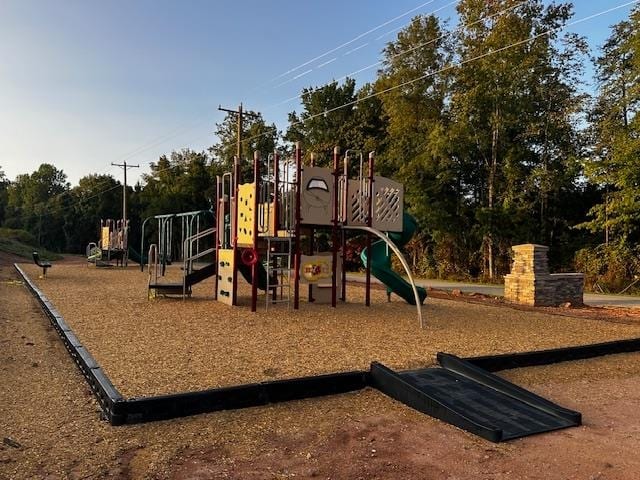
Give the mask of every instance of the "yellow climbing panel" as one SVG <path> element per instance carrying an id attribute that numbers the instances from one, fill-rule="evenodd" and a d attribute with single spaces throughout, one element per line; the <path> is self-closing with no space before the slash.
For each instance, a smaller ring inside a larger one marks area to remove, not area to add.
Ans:
<path id="1" fill-rule="evenodd" d="M 255 183 L 249 183 L 247 184 L 242 184 L 238 186 L 238 201 L 237 205 L 238 211 L 238 245 L 245 247 L 253 247 L 254 209 L 256 190 Z"/>
<path id="2" fill-rule="evenodd" d="M 231 307 L 233 299 L 233 285 L 234 257 L 232 249 L 220 249 L 218 252 L 218 272 L 217 295 L 217 300 Z"/>

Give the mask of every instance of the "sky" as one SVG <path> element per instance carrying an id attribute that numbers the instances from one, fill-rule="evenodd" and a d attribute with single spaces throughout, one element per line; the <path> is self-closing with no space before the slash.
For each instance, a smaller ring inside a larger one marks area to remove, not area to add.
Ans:
<path id="1" fill-rule="evenodd" d="M 414 15 L 432 13 L 456 25 L 454 0 L 249 0 L 243 1 L 199 0 L 172 1 L 160 0 L 68 0 L 62 1 L 0 0 L 0 168 L 11 181 L 19 174 L 33 172 L 42 163 L 50 163 L 63 170 L 72 184 L 90 173 L 111 174 L 121 180 L 123 171 L 110 163 L 139 164 L 141 168 L 129 171 L 129 183 L 135 182 L 160 155 L 186 147 L 200 151 L 215 143 L 214 127 L 225 115 L 217 107 L 236 108 L 242 101 L 245 108 L 261 112 L 266 121 L 284 130 L 288 111 L 301 110 L 297 97 L 304 87 L 318 86 L 379 62 L 382 49 Z M 609 34 L 609 26 L 629 17 L 630 5 L 567 29 L 585 36 L 595 54 Z M 575 0 L 575 20 L 622 4 L 630 0 Z M 361 84 L 375 78 L 375 66 L 352 76 Z"/>

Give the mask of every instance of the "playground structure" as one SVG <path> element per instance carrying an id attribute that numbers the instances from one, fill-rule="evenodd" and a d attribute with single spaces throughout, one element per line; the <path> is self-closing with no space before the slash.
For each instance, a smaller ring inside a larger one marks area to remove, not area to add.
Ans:
<path id="1" fill-rule="evenodd" d="M 238 279 L 240 274 L 251 286 L 251 311 L 257 311 L 258 289 L 265 292 L 265 309 L 275 303 L 292 303 L 295 310 L 299 308 L 301 283 L 308 285 L 308 298 L 310 302 L 331 304 L 335 308 L 338 300 L 346 301 L 346 245 L 349 231 L 366 235 L 366 246 L 361 255 L 366 270 L 365 305 L 370 306 L 371 274 L 386 285 L 389 297 L 393 292 L 415 307 L 422 326 L 421 305 L 426 297 L 426 290 L 415 286 L 409 266 L 400 249 L 412 236 L 416 227 L 414 219 L 403 210 L 403 186 L 393 180 L 374 174 L 374 153 L 370 153 L 366 162 L 363 154 L 347 150 L 342 157 L 337 146 L 333 152 L 333 169 L 316 166 L 312 155 L 310 165 L 302 165 L 302 152 L 298 143 L 292 158 L 284 158 L 276 151 L 263 162 L 258 153 L 254 154 L 252 182 L 245 182 L 241 177 L 240 161 L 236 157 L 233 170 L 217 178 L 216 226 L 201 232 L 184 231 L 184 223 L 190 225 L 195 217 L 182 217 L 182 228 L 183 279 L 181 283 L 159 283 L 159 278 L 164 272 L 164 262 L 171 254 L 166 247 L 173 226 L 165 220 L 176 216 L 156 216 L 161 224 L 158 243 L 149 248 L 150 293 L 189 296 L 192 284 L 215 275 L 215 299 L 230 306 L 238 305 Z M 191 250 L 194 243 L 209 235 L 215 235 L 215 261 L 196 270 L 192 261 L 212 252 Z M 391 252 L 396 254 L 403 266 L 409 282 L 391 269 Z M 323 247 L 321 237 L 330 238 Z M 358 172 L 352 179 L 351 171 Z"/>
<path id="2" fill-rule="evenodd" d="M 410 270 L 399 249 L 384 231 L 402 235 L 405 219 L 411 218 L 403 213 L 403 186 L 390 179 L 374 175 L 374 154 L 370 153 L 366 162 L 362 153 L 356 155 L 348 150 L 342 158 L 337 147 L 333 151 L 333 169 L 316 166 L 312 156 L 310 165 L 302 166 L 302 150 L 297 144 L 293 158 L 283 158 L 277 153 L 270 155 L 264 167 L 258 154 L 254 154 L 253 183 L 241 183 L 239 163 L 236 159 L 234 172 L 218 179 L 218 244 L 220 273 L 217 278 L 216 295 L 218 300 L 231 305 L 237 305 L 237 280 L 239 272 L 252 286 L 251 309 L 256 310 L 258 288 L 268 293 L 265 304 L 292 301 L 294 310 L 299 308 L 301 282 L 308 285 L 309 302 L 337 304 L 337 300 L 346 301 L 346 242 L 348 230 L 366 233 L 367 243 L 361 255 L 366 269 L 365 304 L 370 305 L 371 273 L 383 281 L 389 290 L 419 308 L 427 293 L 415 287 Z M 409 283 L 390 269 L 390 248 L 398 255 L 410 279 Z M 320 251 L 319 233 L 325 233 L 330 239 L 329 246 Z M 353 159 L 358 160 L 356 179 L 349 178 Z M 372 245 L 371 235 L 380 239 Z"/>
<path id="3" fill-rule="evenodd" d="M 113 266 L 112 261 L 116 261 L 115 266 L 126 266 L 128 263 L 128 242 L 129 220 L 122 220 L 107 219 L 101 220 L 100 229 L 100 238 L 97 243 L 91 242 L 86 248 L 87 261 L 94 264 L 99 267 Z"/>

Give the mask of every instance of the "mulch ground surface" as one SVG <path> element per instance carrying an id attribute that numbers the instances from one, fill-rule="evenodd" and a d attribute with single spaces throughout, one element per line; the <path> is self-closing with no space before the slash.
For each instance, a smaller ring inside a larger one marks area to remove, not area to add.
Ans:
<path id="1" fill-rule="evenodd" d="M 584 426 L 495 445 L 411 410 L 373 390 L 329 397 L 133 426 L 111 427 L 102 420 L 95 400 L 42 311 L 8 264 L 15 259 L 0 255 L 0 438 L 0 478 L 221 478 L 244 479 L 297 478 L 458 478 L 545 478 L 635 479 L 640 468 L 637 452 L 640 445 L 640 354 L 629 354 L 503 373 L 510 379 L 569 408 L 583 412 Z M 437 350 L 465 355 L 517 351 L 640 336 L 640 321 L 630 313 L 590 318 L 580 318 L 573 309 L 560 315 L 444 299 L 429 299 L 424 310 L 428 328 L 419 330 L 414 308 L 399 302 L 386 303 L 383 292 L 374 295 L 374 306 L 367 309 L 359 303 L 362 293 L 353 287 L 349 303 L 338 308 L 303 304 L 301 311 L 293 313 L 280 306 L 255 315 L 245 306 L 231 309 L 210 300 L 206 284 L 191 300 L 146 300 L 146 275 L 136 271 L 101 270 L 61 263 L 53 266 L 47 279 L 37 281 L 124 394 L 131 396 L 181 391 L 258 380 L 364 368 L 374 359 L 400 369 L 432 363 Z M 38 270 L 28 266 L 29 275 L 37 278 Z"/>

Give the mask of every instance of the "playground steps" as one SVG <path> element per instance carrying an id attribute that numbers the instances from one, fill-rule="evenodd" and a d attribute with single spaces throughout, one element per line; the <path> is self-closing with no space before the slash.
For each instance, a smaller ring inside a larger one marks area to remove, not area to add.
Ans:
<path id="1" fill-rule="evenodd" d="M 270 304 L 285 303 L 289 306 L 291 302 L 291 273 L 292 239 L 290 235 L 286 237 L 267 237 L 267 243 L 266 254 L 267 280 L 266 291 L 274 291 L 271 299 L 268 294 L 265 299 L 265 303 L 267 310 Z"/>
<path id="2" fill-rule="evenodd" d="M 494 442 L 498 442 L 579 425 L 581 424 L 581 414 L 564 408 L 526 390 L 453 355 L 439 353 L 438 358 L 442 368 L 429 368 L 404 372 L 396 372 L 378 363 L 372 364 L 370 375 L 373 385 L 387 395 L 417 410 Z"/>
<path id="3" fill-rule="evenodd" d="M 207 264 L 207 265 L 184 276 L 184 283 L 163 283 L 149 284 L 148 289 L 150 290 L 154 290 L 156 294 L 167 295 L 191 295 L 191 287 L 196 284 L 210 277 L 215 276 L 216 272 L 216 264 Z"/>
<path id="4" fill-rule="evenodd" d="M 216 265 L 213 263 L 205 266 L 197 270 L 195 270 L 185 276 L 185 284 L 189 287 L 204 280 L 216 275 Z"/>
<path id="5" fill-rule="evenodd" d="M 160 283 L 158 284 L 149 284 L 148 289 L 150 290 L 154 290 L 156 294 L 167 295 L 178 295 L 182 296 L 185 291 L 182 283 Z M 187 296 L 191 294 L 191 290 L 190 287 L 187 287 L 186 292 Z"/>

